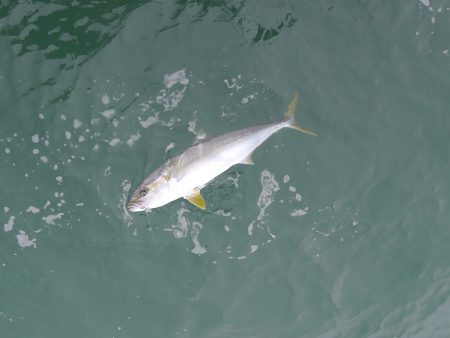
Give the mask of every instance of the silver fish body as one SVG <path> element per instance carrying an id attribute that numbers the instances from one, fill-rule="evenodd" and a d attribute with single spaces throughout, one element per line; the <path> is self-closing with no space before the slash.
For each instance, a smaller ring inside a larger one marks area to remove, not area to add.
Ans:
<path id="1" fill-rule="evenodd" d="M 134 212 L 157 208 L 169 203 L 181 197 L 185 198 L 200 208 L 205 208 L 205 203 L 200 193 L 201 189 L 216 177 L 238 163 L 247 164 L 253 164 L 251 157 L 252 152 L 268 138 L 279 130 L 286 127 L 295 129 L 309 134 L 316 135 L 312 132 L 302 128 L 295 123 L 293 115 L 297 101 L 297 95 L 295 95 L 283 120 L 276 123 L 271 123 L 244 129 L 224 134 L 203 142 L 193 145 L 181 154 L 169 160 L 141 183 L 134 193 L 128 205 L 128 209 Z"/>

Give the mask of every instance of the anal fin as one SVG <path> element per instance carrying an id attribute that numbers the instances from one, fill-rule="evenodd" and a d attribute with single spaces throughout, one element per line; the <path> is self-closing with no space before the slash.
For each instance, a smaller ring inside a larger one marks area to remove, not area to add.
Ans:
<path id="1" fill-rule="evenodd" d="M 205 209 L 205 202 L 202 196 L 201 195 L 200 190 L 196 190 L 191 194 L 187 196 L 183 197 L 186 199 L 192 204 L 201 209 Z"/>

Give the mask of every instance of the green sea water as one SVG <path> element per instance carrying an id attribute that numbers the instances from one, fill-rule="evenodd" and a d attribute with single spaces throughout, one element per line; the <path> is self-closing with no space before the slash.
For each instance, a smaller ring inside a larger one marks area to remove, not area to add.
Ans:
<path id="1" fill-rule="evenodd" d="M 450 3 L 444 0 L 262 1 L 189 0 L 165 1 L 8 1 L 0 1 L 0 337 L 97 337 L 325 337 L 434 337 L 450 337 L 450 215 L 449 208 L 450 138 Z M 202 190 L 208 207 L 203 212 L 181 199 L 149 213 L 128 213 L 124 207 L 132 191 L 153 170 L 200 139 L 280 119 L 295 91 L 301 93 L 296 118 L 320 137 L 304 135 L 292 130 L 279 131 L 253 153 L 254 166 L 236 165 Z"/>

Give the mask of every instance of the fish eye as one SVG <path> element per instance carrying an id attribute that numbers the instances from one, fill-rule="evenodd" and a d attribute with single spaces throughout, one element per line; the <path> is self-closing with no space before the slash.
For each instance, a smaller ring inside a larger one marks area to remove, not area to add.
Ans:
<path id="1" fill-rule="evenodd" d="M 146 190 L 148 189 L 144 189 L 140 190 L 140 195 L 141 197 L 145 197 L 148 191 Z"/>

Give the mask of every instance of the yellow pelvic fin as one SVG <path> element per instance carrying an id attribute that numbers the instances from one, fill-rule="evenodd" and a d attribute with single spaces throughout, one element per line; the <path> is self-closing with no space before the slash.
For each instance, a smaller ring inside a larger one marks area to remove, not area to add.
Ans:
<path id="1" fill-rule="evenodd" d="M 288 111 L 284 114 L 285 118 L 289 123 L 288 127 L 313 136 L 318 136 L 316 133 L 300 126 L 295 120 L 294 114 L 295 112 L 298 100 L 298 92 L 295 92 L 294 96 L 290 103 L 288 107 Z"/>
<path id="2" fill-rule="evenodd" d="M 199 190 L 195 191 L 191 194 L 187 196 L 183 197 L 186 199 L 191 203 L 197 207 L 201 209 L 205 209 L 205 202 Z"/>

